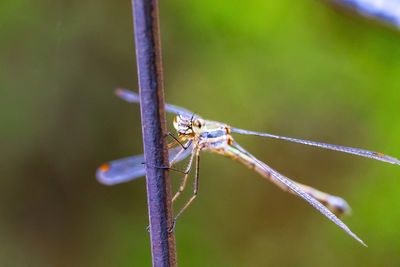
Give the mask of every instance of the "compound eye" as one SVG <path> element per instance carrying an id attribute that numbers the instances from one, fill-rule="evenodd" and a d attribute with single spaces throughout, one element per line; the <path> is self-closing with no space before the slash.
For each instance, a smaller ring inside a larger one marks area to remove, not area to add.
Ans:
<path id="1" fill-rule="evenodd" d="M 193 125 L 198 128 L 201 128 L 203 124 L 203 120 L 202 122 L 200 119 L 196 119 L 193 121 Z"/>

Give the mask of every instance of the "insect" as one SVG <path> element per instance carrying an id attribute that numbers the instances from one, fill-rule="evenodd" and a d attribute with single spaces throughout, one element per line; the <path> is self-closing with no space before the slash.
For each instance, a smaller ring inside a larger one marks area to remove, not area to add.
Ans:
<path id="1" fill-rule="evenodd" d="M 272 138 L 348 153 L 394 164 L 400 165 L 400 160 L 381 153 L 360 149 L 281 136 L 265 133 L 245 130 L 233 127 L 221 122 L 206 120 L 186 109 L 169 104 L 165 107 L 167 112 L 176 114 L 173 123 L 178 135 L 175 139 L 177 145 L 169 149 L 170 168 L 177 162 L 189 157 L 189 162 L 184 173 L 179 189 L 173 197 L 173 202 L 178 198 L 185 188 L 194 161 L 195 168 L 195 178 L 193 195 L 175 216 L 174 225 L 176 220 L 190 205 L 196 197 L 198 192 L 200 151 L 208 151 L 228 157 L 238 161 L 253 170 L 285 191 L 289 192 L 303 199 L 352 237 L 365 246 L 364 242 L 347 227 L 337 216 L 349 212 L 350 208 L 344 199 L 318 190 L 309 186 L 298 183 L 286 177 L 255 157 L 237 143 L 231 134 L 241 134 Z M 107 185 L 112 185 L 130 181 L 145 175 L 144 158 L 143 154 L 131 157 L 115 160 L 100 166 L 96 173 L 98 181 Z M 116 92 L 118 96 L 128 102 L 140 103 L 139 95 L 126 89 L 118 89 Z"/>
<path id="2" fill-rule="evenodd" d="M 400 2 L 397 0 L 333 0 L 332 2 L 336 3 L 343 6 L 346 6 L 357 11 L 359 13 L 367 17 L 373 18 L 381 21 L 386 23 L 394 25 L 396 27 L 400 27 Z"/>

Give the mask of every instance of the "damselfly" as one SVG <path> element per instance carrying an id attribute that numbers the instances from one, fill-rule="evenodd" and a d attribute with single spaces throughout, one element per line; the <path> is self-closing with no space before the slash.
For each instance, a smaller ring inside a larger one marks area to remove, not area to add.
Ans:
<path id="1" fill-rule="evenodd" d="M 166 111 L 176 114 L 173 124 L 178 136 L 175 140 L 177 145 L 169 149 L 170 168 L 175 163 L 189 157 L 189 162 L 178 191 L 173 198 L 173 203 L 185 188 L 190 171 L 195 161 L 195 178 L 193 194 L 180 211 L 176 214 L 174 222 L 191 203 L 197 197 L 198 188 L 200 151 L 208 151 L 234 159 L 242 163 L 282 189 L 298 196 L 303 199 L 351 236 L 364 245 L 366 244 L 350 230 L 337 216 L 349 212 L 350 208 L 345 200 L 337 196 L 334 196 L 316 189 L 296 182 L 286 177 L 255 157 L 237 143 L 232 136 L 233 133 L 273 138 L 343 152 L 399 165 L 400 160 L 380 153 L 367 150 L 311 141 L 240 129 L 233 127 L 221 122 L 206 120 L 186 109 L 177 106 L 166 104 Z M 139 155 L 109 162 L 100 166 L 97 172 L 97 178 L 102 184 L 111 185 L 130 181 L 145 175 L 144 156 Z M 139 97 L 136 93 L 123 89 L 117 89 L 117 95 L 128 102 L 140 103 Z"/>
<path id="2" fill-rule="evenodd" d="M 393 25 L 400 28 L 400 0 L 329 0 L 338 4 L 349 7 L 357 11 L 361 14 L 365 16 L 379 20 Z"/>

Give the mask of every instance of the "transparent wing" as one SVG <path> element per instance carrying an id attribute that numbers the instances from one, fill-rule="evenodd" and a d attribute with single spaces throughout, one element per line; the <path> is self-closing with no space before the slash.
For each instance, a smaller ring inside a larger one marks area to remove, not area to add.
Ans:
<path id="1" fill-rule="evenodd" d="M 271 179 L 273 179 L 278 183 L 280 183 L 286 187 L 290 188 L 292 192 L 303 199 L 307 202 L 322 214 L 338 226 L 348 234 L 359 242 L 366 247 L 366 244 L 356 235 L 338 218 L 327 208 L 310 195 L 301 189 L 296 183 L 289 179 L 256 158 L 235 142 L 233 145 L 234 147 L 249 157 L 262 169 L 269 175 Z"/>
<path id="2" fill-rule="evenodd" d="M 102 165 L 97 169 L 96 173 L 96 177 L 99 182 L 106 185 L 112 185 L 130 181 L 145 175 L 144 154 L 140 155 L 129 157 L 111 161 Z"/>
<path id="3" fill-rule="evenodd" d="M 115 90 L 115 92 L 117 96 L 126 101 L 132 103 L 140 103 L 140 99 L 138 94 L 134 92 L 127 89 L 119 88 Z M 183 115 L 190 117 L 194 115 L 194 112 L 191 111 L 184 108 L 169 104 L 166 104 L 165 107 L 166 111 L 170 113 L 176 114 Z"/>
<path id="4" fill-rule="evenodd" d="M 242 134 L 259 136 L 264 137 L 274 138 L 302 144 L 338 151 L 356 155 L 373 159 L 394 164 L 400 165 L 400 161 L 393 157 L 383 154 L 383 153 L 366 150 L 358 148 L 347 147 L 343 146 L 324 143 L 312 141 L 293 138 L 281 136 L 265 133 L 250 131 L 231 127 L 231 132 Z"/>
<path id="5" fill-rule="evenodd" d="M 400 27 L 400 1 L 396 0 L 330 0 L 335 3 L 351 8 L 357 11 L 361 14 L 368 17 L 372 18 L 395 25 L 395 26 Z"/>
<path id="6" fill-rule="evenodd" d="M 126 182 L 145 176 L 145 164 L 144 155 L 139 155 L 111 161 L 102 165 L 97 169 L 96 173 L 96 177 L 99 182 L 106 185 L 113 185 Z M 188 148 L 184 149 L 180 146 L 175 147 L 170 149 L 169 154 L 170 164 L 173 159 L 175 163 L 184 159 L 191 154 L 192 150 L 190 145 Z"/>
<path id="7" fill-rule="evenodd" d="M 343 198 L 326 193 L 319 190 L 310 186 L 298 183 L 293 181 L 298 187 L 311 196 L 317 200 L 322 204 L 325 206 L 337 216 L 339 217 L 343 215 L 348 215 L 351 213 L 351 209 L 347 202 L 343 199 Z M 293 193 L 293 190 L 289 192 Z"/>

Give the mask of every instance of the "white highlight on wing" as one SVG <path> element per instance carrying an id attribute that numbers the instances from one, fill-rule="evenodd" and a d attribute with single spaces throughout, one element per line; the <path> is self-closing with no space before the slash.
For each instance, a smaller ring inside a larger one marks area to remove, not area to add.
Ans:
<path id="1" fill-rule="evenodd" d="M 328 209 L 322 204 L 314 198 L 305 192 L 291 180 L 270 167 L 256 158 L 235 142 L 233 146 L 246 155 L 254 160 L 255 163 L 259 165 L 259 167 L 265 170 L 265 172 L 271 174 L 271 179 L 275 178 L 277 182 L 281 183 L 292 190 L 295 194 L 302 198 L 322 214 L 338 226 L 348 234 L 359 242 L 363 245 L 367 247 L 367 245 L 356 235 L 338 218 Z"/>
<path id="2" fill-rule="evenodd" d="M 130 157 L 120 159 L 112 161 L 108 163 L 104 164 L 97 169 L 96 173 L 96 177 L 99 182 L 106 185 L 113 185 L 117 184 L 131 181 L 146 175 L 145 174 L 144 154 Z M 177 146 L 170 149 L 169 152 L 169 161 L 173 160 L 178 154 L 178 156 L 174 162 L 180 161 L 184 159 L 191 154 L 192 150 L 190 146 L 184 150 L 181 146 Z M 181 153 L 179 152 L 185 150 Z"/>
<path id="3" fill-rule="evenodd" d="M 398 27 L 400 27 L 400 1 L 396 0 L 335 0 L 337 3 L 351 7 L 355 8 L 359 12 L 364 15 L 370 17 L 374 17 L 382 21 L 385 21 L 393 24 Z"/>
<path id="4" fill-rule="evenodd" d="M 393 164 L 400 165 L 400 160 L 382 153 L 378 152 L 371 151 L 358 148 L 347 147 L 343 146 L 324 143 L 306 140 L 287 137 L 281 136 L 265 133 L 258 132 L 245 130 L 231 127 L 231 132 L 242 134 L 259 136 L 264 137 L 279 139 L 288 141 L 307 145 L 314 146 L 326 149 L 338 151 L 356 155 L 373 159 Z"/>

